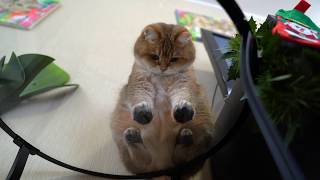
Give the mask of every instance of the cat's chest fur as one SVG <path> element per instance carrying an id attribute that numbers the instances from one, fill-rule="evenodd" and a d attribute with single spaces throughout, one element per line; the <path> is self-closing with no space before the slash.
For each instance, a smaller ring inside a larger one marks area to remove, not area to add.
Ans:
<path id="1" fill-rule="evenodd" d="M 168 76 L 150 75 L 149 79 L 153 86 L 155 91 L 155 95 L 153 103 L 154 103 L 153 114 L 154 112 L 154 118 L 150 124 L 148 129 L 145 129 L 145 133 L 150 134 L 152 133 L 146 133 L 151 130 L 156 137 L 151 138 L 151 136 L 145 139 L 152 139 L 152 141 L 156 138 L 156 142 L 160 142 L 168 147 L 171 145 L 167 144 L 168 138 L 172 137 L 167 135 L 177 131 L 180 127 L 180 125 L 175 123 L 175 122 L 172 118 L 171 112 L 172 110 L 172 105 L 170 101 L 170 90 L 175 84 L 178 79 L 179 75 Z M 157 147 L 153 152 L 158 152 L 160 147 Z M 151 125 L 155 128 L 150 128 Z"/>
<path id="2" fill-rule="evenodd" d="M 174 87 L 179 78 L 180 74 L 175 75 L 167 76 L 151 75 L 150 80 L 155 90 L 155 96 L 154 103 L 157 104 L 161 103 L 160 104 L 168 102 L 170 105 L 169 91 L 173 89 Z"/>

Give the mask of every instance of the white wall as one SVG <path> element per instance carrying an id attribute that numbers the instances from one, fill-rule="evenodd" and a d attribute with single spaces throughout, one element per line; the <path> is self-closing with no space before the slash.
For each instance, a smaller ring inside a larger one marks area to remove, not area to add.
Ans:
<path id="1" fill-rule="evenodd" d="M 274 14 L 278 9 L 282 9 L 289 10 L 294 8 L 295 6 L 300 0 L 236 0 L 243 11 L 247 12 L 245 13 L 253 14 L 253 16 L 258 16 L 262 18 L 263 19 L 269 14 Z M 319 27 L 320 25 L 320 0 L 307 0 L 311 5 L 311 6 L 306 13 Z M 215 0 L 187 0 L 189 1 L 197 3 L 201 3 L 206 6 L 220 7 L 217 1 Z"/>

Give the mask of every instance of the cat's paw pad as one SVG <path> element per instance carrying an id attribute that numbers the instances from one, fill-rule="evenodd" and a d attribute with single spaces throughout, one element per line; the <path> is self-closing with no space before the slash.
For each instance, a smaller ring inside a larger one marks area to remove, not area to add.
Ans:
<path id="1" fill-rule="evenodd" d="M 140 130 L 136 128 L 132 127 L 128 128 L 124 131 L 124 137 L 127 143 L 130 144 L 136 143 L 140 143 L 142 142 L 141 133 L 140 135 Z"/>
<path id="2" fill-rule="evenodd" d="M 193 133 L 190 129 L 186 128 L 183 128 L 178 135 L 177 140 L 177 142 L 178 144 L 189 145 L 193 143 Z"/>
<path id="3" fill-rule="evenodd" d="M 195 113 L 195 111 L 191 103 L 186 101 L 181 101 L 183 102 L 178 103 L 175 108 L 174 111 L 173 115 L 175 120 L 180 123 L 184 123 L 189 121 L 192 120 Z"/>
<path id="4" fill-rule="evenodd" d="M 141 124 L 145 124 L 149 123 L 152 119 L 153 117 L 152 112 L 150 107 L 145 101 L 134 106 L 133 111 L 133 119 L 139 123 Z"/>

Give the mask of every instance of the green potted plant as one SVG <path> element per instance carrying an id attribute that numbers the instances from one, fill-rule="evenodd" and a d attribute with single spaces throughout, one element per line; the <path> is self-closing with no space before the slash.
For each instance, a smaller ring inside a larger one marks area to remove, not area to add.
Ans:
<path id="1" fill-rule="evenodd" d="M 8 62 L 9 63 L 5 63 L 5 57 L 2 57 L 0 61 L 0 115 L 7 111 L 19 104 L 22 101 L 30 97 L 53 89 L 67 86 L 78 87 L 78 85 L 74 84 L 65 84 L 69 81 L 70 77 L 65 71 L 55 64 L 53 63 L 54 59 L 50 57 L 45 55 L 35 54 L 26 54 L 17 56 L 13 52 Z"/>
<path id="2" fill-rule="evenodd" d="M 299 4 L 295 9 L 287 11 L 281 9 L 277 12 L 275 17 L 270 16 L 259 28 L 252 17 L 249 21 L 250 27 L 257 40 L 259 61 L 260 61 L 259 74 L 255 80 L 259 95 L 265 106 L 272 120 L 281 130 L 285 137 L 287 143 L 291 142 L 302 123 L 306 119 L 306 115 L 311 116 L 317 116 L 317 113 L 320 109 L 320 88 L 318 87 L 320 83 L 320 74 L 319 70 L 320 64 L 320 52 L 319 54 L 320 40 L 319 29 L 308 17 L 303 14 L 301 6 L 299 10 Z M 229 43 L 230 49 L 224 54 L 224 58 L 231 60 L 232 64 L 228 72 L 229 79 L 232 80 L 240 77 L 240 36 L 237 34 Z M 295 23 L 299 26 L 308 28 L 308 33 L 311 31 L 316 32 L 309 37 L 302 33 L 295 34 L 294 29 L 290 29 L 293 25 L 290 23 Z M 303 39 L 297 38 L 298 35 Z"/>

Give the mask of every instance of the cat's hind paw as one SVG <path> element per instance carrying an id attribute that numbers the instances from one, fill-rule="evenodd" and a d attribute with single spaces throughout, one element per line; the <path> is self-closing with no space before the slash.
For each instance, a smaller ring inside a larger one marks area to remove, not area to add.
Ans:
<path id="1" fill-rule="evenodd" d="M 141 137 L 140 130 L 138 128 L 130 127 L 131 128 L 127 128 L 124 132 L 123 135 L 124 133 L 124 137 L 127 143 L 130 144 L 138 143 L 142 143 L 142 139 Z"/>
<path id="2" fill-rule="evenodd" d="M 180 123 L 184 123 L 189 121 L 192 120 L 195 113 L 195 111 L 191 103 L 187 101 L 182 101 L 175 106 L 173 115 L 175 120 Z"/>
<path id="3" fill-rule="evenodd" d="M 134 106 L 133 111 L 133 119 L 139 123 L 142 124 L 146 124 L 150 122 L 152 120 L 153 116 L 152 111 L 149 105 L 145 102 L 142 102 Z"/>
<path id="4" fill-rule="evenodd" d="M 178 135 L 177 139 L 177 143 L 180 144 L 187 145 L 191 145 L 193 142 L 193 134 L 192 130 L 191 130 L 187 128 L 183 128 Z"/>

